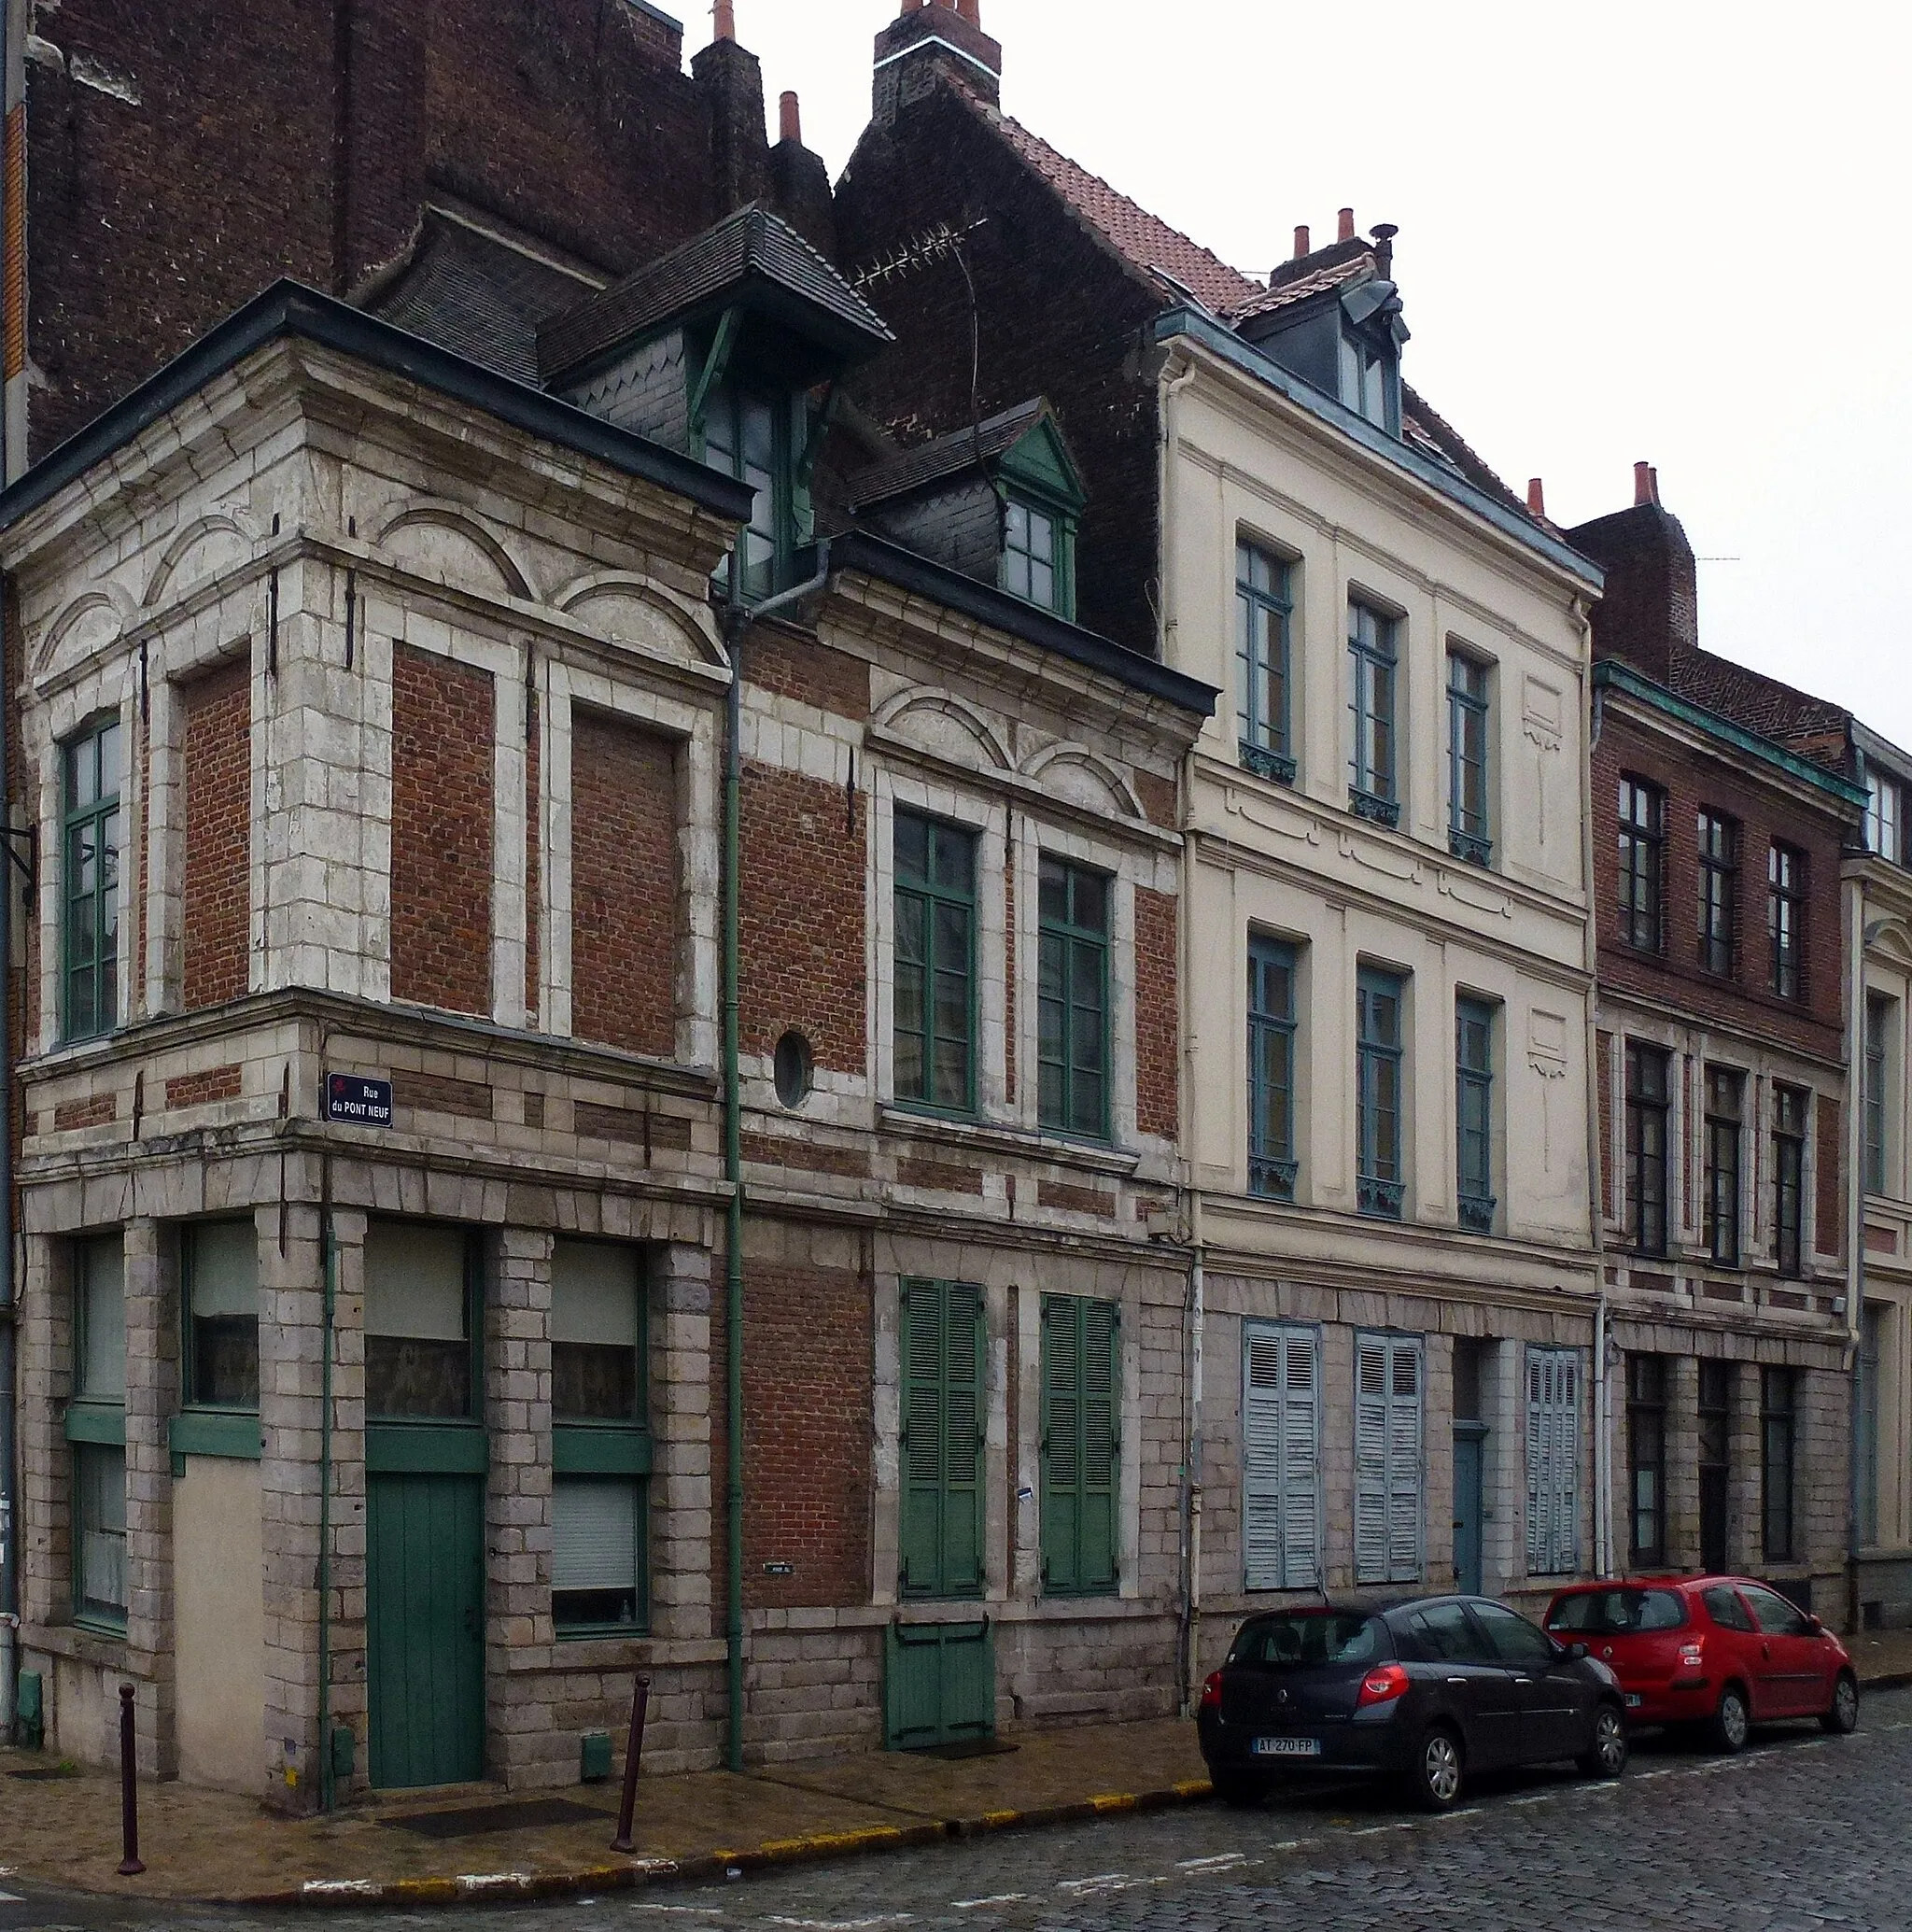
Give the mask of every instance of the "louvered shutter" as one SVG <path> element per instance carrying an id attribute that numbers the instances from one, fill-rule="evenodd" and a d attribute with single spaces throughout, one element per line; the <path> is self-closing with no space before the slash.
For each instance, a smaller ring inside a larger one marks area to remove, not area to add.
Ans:
<path id="1" fill-rule="evenodd" d="M 1078 1564 L 1079 1586 L 1090 1590 L 1113 1588 L 1116 1581 L 1116 1517 L 1118 1486 L 1119 1385 L 1119 1308 L 1116 1303 L 1091 1300 L 1082 1304 L 1081 1394 L 1083 1453 Z"/>
<path id="2" fill-rule="evenodd" d="M 1084 1433 L 1082 1423 L 1080 1306 L 1075 1297 L 1047 1296 L 1042 1305 L 1044 1484 L 1041 1530 L 1044 1584 L 1051 1589 L 1071 1590 L 1079 1587 L 1078 1549 L 1081 1522 Z"/>
<path id="3" fill-rule="evenodd" d="M 1416 1581 L 1423 1572 L 1422 1346 L 1419 1338 L 1364 1334 L 1357 1336 L 1355 1542 L 1357 1581 L 1366 1585 Z"/>
<path id="4" fill-rule="evenodd" d="M 1564 1574 L 1578 1570 L 1578 1407 L 1581 1357 L 1574 1349 L 1529 1348 L 1527 1367 L 1527 1519 L 1525 1544 L 1529 1574 Z"/>
<path id="5" fill-rule="evenodd" d="M 1387 1547 L 1389 1582 L 1417 1581 L 1423 1573 L 1423 1497 L 1422 1348 L 1417 1338 L 1394 1338 L 1388 1345 Z"/>
<path id="6" fill-rule="evenodd" d="M 978 1588 L 981 1582 L 982 1428 L 984 1414 L 984 1349 L 981 1290 L 968 1286 L 951 1283 L 946 1287 L 946 1398 L 944 1452 L 946 1462 L 941 1572 L 938 1586 L 945 1594 L 967 1594 Z"/>
<path id="7" fill-rule="evenodd" d="M 1355 1546 L 1357 1581 L 1366 1584 L 1385 1583 L 1388 1573 L 1388 1538 L 1387 1534 L 1388 1353 L 1385 1338 L 1360 1335 L 1357 1340 Z"/>
<path id="8" fill-rule="evenodd" d="M 943 1495 L 943 1396 L 942 1354 L 943 1298 L 939 1283 L 910 1281 L 903 1283 L 901 1351 L 903 1377 L 902 1475 L 900 1542 L 902 1588 L 912 1594 L 930 1594 L 940 1588 L 941 1522 Z"/>
<path id="9" fill-rule="evenodd" d="M 1286 1587 L 1313 1587 L 1317 1580 L 1319 1543 L 1319 1414 L 1316 1339 L 1312 1331 L 1290 1330 L 1281 1338 L 1282 1372 L 1281 1415 L 1282 1420 L 1282 1581 Z"/>
<path id="10" fill-rule="evenodd" d="M 1318 1439 L 1318 1361 L 1314 1332 L 1301 1327 L 1244 1323 L 1244 1564 L 1245 1587 L 1252 1589 L 1312 1587 L 1318 1573 L 1319 1503 Z"/>

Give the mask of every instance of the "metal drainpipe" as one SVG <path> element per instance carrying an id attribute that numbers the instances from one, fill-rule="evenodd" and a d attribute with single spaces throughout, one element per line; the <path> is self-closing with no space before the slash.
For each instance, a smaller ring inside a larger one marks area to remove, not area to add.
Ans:
<path id="1" fill-rule="evenodd" d="M 1582 811 L 1582 867 L 1589 906 L 1582 951 L 1589 980 L 1584 1036 L 1589 1074 L 1585 1102 L 1591 1239 L 1596 1284 L 1594 1378 L 1595 1437 L 1594 1449 L 1595 1558 L 1597 1575 L 1605 1577 L 1612 1572 L 1612 1525 L 1610 1389 L 1607 1361 L 1610 1329 L 1607 1293 L 1603 1179 L 1605 1150 L 1600 1125 L 1600 1095 L 1606 1074 L 1598 1051 L 1598 967 L 1595 839 L 1591 811 Z M 1582 797 L 1591 797 L 1593 754 L 1598 745 L 1603 719 L 1602 694 L 1592 690 L 1591 607 L 1576 599 L 1575 612 L 1584 644 L 1589 673 Z"/>
<path id="2" fill-rule="evenodd" d="M 17 1706 L 20 1608 L 16 1404 L 17 1384 L 17 1300 L 14 1271 L 13 1163 L 14 1103 L 11 1044 L 12 981 L 10 928 L 13 882 L 10 848 L 0 851 L 0 1743 L 12 1742 Z M 11 825 L 5 725 L 12 682 L 6 625 L 7 585 L 0 578 L 0 825 Z"/>
<path id="3" fill-rule="evenodd" d="M 318 1602 L 318 1646 L 317 1742 L 319 1753 L 320 1811 L 329 1813 L 335 1803 L 335 1778 L 330 1728 L 331 1662 L 330 1637 L 332 1443 L 332 1392 L 337 1275 L 337 1252 L 332 1221 L 330 1154 L 322 1155 L 322 1220 L 321 1235 L 323 1278 L 320 1448 L 319 1546 L 317 1569 Z"/>
<path id="4" fill-rule="evenodd" d="M 1847 1220 L 1848 1247 L 1847 1320 L 1851 1375 L 1849 1430 L 1848 1628 L 1856 1632 L 1860 1623 L 1859 1552 L 1861 1547 L 1861 1519 L 1860 1417 L 1864 1396 L 1863 1340 L 1864 1277 L 1863 1204 L 1864 1058 L 1865 996 L 1864 966 L 1866 895 L 1864 880 L 1853 880 L 1848 897 L 1850 922 L 1847 1030 L 1848 1129 L 1849 1166 Z"/>
<path id="5" fill-rule="evenodd" d="M 741 727 L 742 641 L 748 623 L 793 605 L 828 584 L 830 545 L 826 539 L 817 546 L 818 568 L 813 577 L 755 606 L 747 606 L 737 593 L 739 557 L 733 553 L 730 597 L 722 619 L 731 671 L 727 696 L 724 807 L 722 933 L 723 970 L 723 1078 L 725 1124 L 724 1170 L 729 1191 L 726 1214 L 725 1343 L 726 1388 L 726 1672 L 728 1710 L 726 1763 L 733 1772 L 743 1770 L 744 1688 L 743 1532 L 744 1458 L 743 1427 L 743 1350 L 744 1281 L 742 1253 L 741 1107 L 738 1035 Z"/>

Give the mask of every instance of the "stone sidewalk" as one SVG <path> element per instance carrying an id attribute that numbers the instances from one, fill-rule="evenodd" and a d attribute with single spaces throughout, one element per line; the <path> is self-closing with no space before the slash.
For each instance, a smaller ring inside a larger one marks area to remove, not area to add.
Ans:
<path id="1" fill-rule="evenodd" d="M 448 1902 L 463 1898 L 584 1895 L 812 1858 L 842 1856 L 1000 1830 L 1195 1801 L 1210 1794 L 1191 1724 L 1161 1720 L 1018 1735 L 991 1755 L 948 1759 L 915 1754 L 877 1754 L 773 1767 L 738 1775 L 716 1771 L 640 1780 L 631 1857 L 609 1853 L 619 1793 L 611 1784 L 512 1799 L 489 1785 L 432 1794 L 429 1801 L 373 1800 L 324 1819 L 288 1822 L 248 1799 L 167 1784 L 140 1787 L 142 1878 L 120 1880 L 118 1779 L 92 1770 L 66 1775 L 50 1756 L 0 1749 L 0 1874 L 109 1896 L 267 1905 Z M 1868 1688 L 1912 1684 L 1912 1630 L 1863 1634 L 1848 1642 Z"/>

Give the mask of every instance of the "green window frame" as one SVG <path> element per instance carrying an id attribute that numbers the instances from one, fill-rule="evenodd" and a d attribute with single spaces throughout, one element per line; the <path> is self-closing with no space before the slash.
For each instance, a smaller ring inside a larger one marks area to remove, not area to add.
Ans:
<path id="1" fill-rule="evenodd" d="M 186 1410 L 256 1415 L 260 1407 L 259 1296 L 256 1225 L 249 1220 L 186 1224 L 180 1234 L 181 1287 L 180 1304 L 182 1405 Z"/>
<path id="2" fill-rule="evenodd" d="M 1040 861 L 1038 904 L 1038 1111 L 1041 1127 L 1088 1139 L 1110 1138 L 1110 916 L 1115 881 L 1107 874 L 1046 854 Z"/>
<path id="3" fill-rule="evenodd" d="M 120 790 L 122 732 L 117 714 L 94 722 L 62 746 L 63 824 L 62 1037 L 71 1042 L 112 1032 L 119 1022 L 119 844 L 121 822 Z"/>
<path id="4" fill-rule="evenodd" d="M 1866 1192 L 1886 1192 L 1888 1156 L 1887 1078 L 1890 1035 L 1896 1003 L 1883 994 L 1867 993 L 1863 1052 L 1863 1183 Z"/>
<path id="5" fill-rule="evenodd" d="M 1019 494 L 1005 492 L 1002 500 L 1003 520 L 1001 586 L 1012 596 L 1073 621 L 1075 609 L 1073 519 L 1054 507 Z"/>
<path id="6" fill-rule="evenodd" d="M 1391 828 L 1399 825 L 1397 736 L 1398 621 L 1356 598 L 1348 604 L 1349 704 L 1353 731 L 1350 768 L 1350 809 L 1361 817 Z"/>
<path id="7" fill-rule="evenodd" d="M 126 1631 L 128 1602 L 125 1426 L 126 1357 L 123 1237 L 117 1234 L 76 1242 L 72 1247 L 73 1395 L 64 1415 L 64 1433 L 69 1445 L 72 1491 L 72 1614 L 75 1624 L 118 1637 Z"/>
<path id="8" fill-rule="evenodd" d="M 1449 744 L 1449 847 L 1454 854 L 1483 867 L 1490 864 L 1493 852 L 1489 808 L 1489 746 L 1491 713 L 1491 670 L 1486 663 L 1452 649 L 1448 654 Z"/>
<path id="9" fill-rule="evenodd" d="M 895 1097 L 899 1102 L 949 1114 L 973 1115 L 977 1103 L 977 834 L 968 828 L 899 809 L 893 825 L 894 895 L 893 1036 Z"/>
<path id="10" fill-rule="evenodd" d="M 803 399 L 721 381 L 712 385 L 703 403 L 701 436 L 704 463 L 750 486 L 754 491 L 752 513 L 738 540 L 743 569 L 740 595 L 747 599 L 761 599 L 791 582 L 792 564 L 807 518 L 796 474 L 799 435 L 797 412 L 805 407 Z"/>
<path id="11" fill-rule="evenodd" d="M 643 1250 L 621 1244 L 563 1239 L 553 1244 L 550 1335 L 553 1399 L 553 1619 L 559 1640 L 644 1632 L 649 1629 L 649 1538 L 652 1456 L 648 1287 Z"/>
<path id="12" fill-rule="evenodd" d="M 483 1423 L 482 1278 L 479 1242 L 471 1229 L 439 1223 L 376 1220 L 368 1226 L 366 1245 L 364 1337 L 367 1423 L 371 1431 L 468 1433 Z"/>
<path id="13" fill-rule="evenodd" d="M 1042 1575 L 1045 1595 L 1105 1594 L 1117 1587 L 1120 1403 L 1120 1310 L 1117 1303 L 1066 1295 L 1045 1295 L 1041 1306 L 1041 1532 Z"/>
<path id="14" fill-rule="evenodd" d="M 1282 1200 L 1293 1200 L 1299 1171 L 1294 1133 L 1297 1025 L 1296 1013 L 1296 948 L 1273 939 L 1253 935 L 1249 942 L 1247 970 L 1248 1186 L 1251 1193 Z"/>
<path id="15" fill-rule="evenodd" d="M 1470 1233 L 1492 1234 L 1497 1209 L 1493 1159 L 1494 1040 L 1497 1008 L 1487 1002 L 1463 996 L 1457 1000 L 1455 1020 L 1457 1209 L 1461 1227 Z"/>
<path id="16" fill-rule="evenodd" d="M 1291 566 L 1258 544 L 1238 539 L 1236 572 L 1237 615 L 1237 692 L 1239 756 L 1244 768 L 1282 783 L 1293 783 L 1298 770 L 1291 745 Z"/>
<path id="17" fill-rule="evenodd" d="M 1358 970 L 1357 991 L 1357 1207 L 1363 1215 L 1398 1220 L 1402 1217 L 1405 1191 L 1402 1156 L 1404 1048 L 1402 1009 L 1406 989 L 1403 976 L 1364 966 Z"/>
<path id="18" fill-rule="evenodd" d="M 905 1278 L 900 1292 L 901 1425 L 900 1593 L 907 1599 L 958 1599 L 980 1596 L 984 1584 L 982 1553 L 986 1336 L 982 1290 L 970 1284 Z"/>

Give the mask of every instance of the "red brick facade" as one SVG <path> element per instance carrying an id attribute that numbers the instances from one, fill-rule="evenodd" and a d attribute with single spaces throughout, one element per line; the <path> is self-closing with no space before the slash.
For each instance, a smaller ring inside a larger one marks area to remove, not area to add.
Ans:
<path id="1" fill-rule="evenodd" d="M 571 896 L 573 1032 L 578 1037 L 666 1058 L 675 1051 L 675 972 L 682 917 L 677 850 L 680 812 L 676 747 L 671 740 L 598 714 L 577 712 L 572 726 Z"/>
<path id="2" fill-rule="evenodd" d="M 250 664 L 244 657 L 221 668 L 184 690 L 184 874 L 182 998 L 187 1009 L 213 1005 L 242 996 L 248 987 L 251 795 L 250 773 Z"/>
<path id="3" fill-rule="evenodd" d="M 789 627 L 765 623 L 752 629 L 744 655 L 746 684 L 808 704 L 820 711 L 861 724 L 870 713 L 868 666 L 855 657 L 807 638 Z"/>
<path id="4" fill-rule="evenodd" d="M 1178 902 L 1173 895 L 1140 887 L 1134 895 L 1137 1125 L 1139 1133 L 1174 1139 L 1178 1130 L 1178 1053 L 1180 1021 L 1178 1003 Z"/>
<path id="5" fill-rule="evenodd" d="M 393 647 L 391 982 L 394 1000 L 482 1015 L 490 1013 L 494 830 L 493 773 L 495 697 L 492 678 L 483 670 L 395 642 Z"/>

